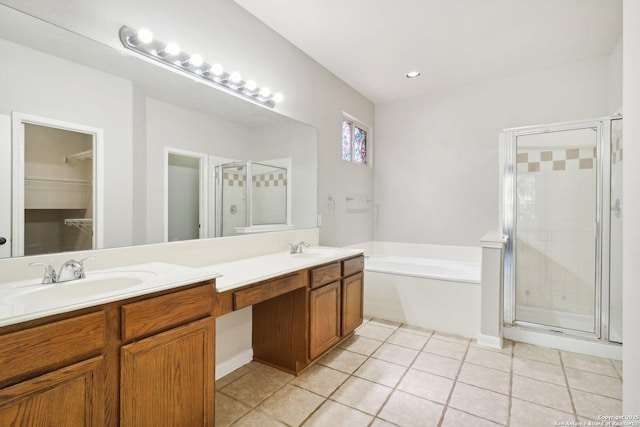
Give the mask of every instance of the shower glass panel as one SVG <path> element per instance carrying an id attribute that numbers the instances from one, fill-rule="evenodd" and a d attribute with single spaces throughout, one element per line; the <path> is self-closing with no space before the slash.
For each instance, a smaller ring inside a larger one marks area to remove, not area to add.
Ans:
<path id="1" fill-rule="evenodd" d="M 220 229 L 216 236 L 231 236 L 236 235 L 236 227 L 246 227 L 248 224 L 247 201 L 247 163 L 232 163 L 216 167 L 220 170 L 220 181 L 221 187 L 219 205 L 220 209 L 216 217 L 220 220 L 219 225 Z"/>
<path id="2" fill-rule="evenodd" d="M 257 163 L 252 163 L 252 225 L 279 224 L 287 224 L 287 169 L 270 165 Z"/>
<path id="3" fill-rule="evenodd" d="M 610 224 L 610 267 L 609 276 L 610 282 L 609 297 L 610 301 L 609 334 L 609 340 L 615 342 L 622 342 L 622 245 L 623 241 L 622 228 L 622 178 L 623 158 L 622 135 L 622 119 L 613 119 L 611 123 L 611 186 L 610 201 L 611 205 Z"/>
<path id="4" fill-rule="evenodd" d="M 588 333 L 596 333 L 597 280 L 596 261 L 598 251 L 596 239 L 598 179 L 597 172 L 597 153 L 598 133 L 596 128 L 586 128 L 517 135 L 515 150 L 515 240 L 514 244 L 515 272 L 515 321 L 544 325 L 553 328 L 567 329 Z"/>

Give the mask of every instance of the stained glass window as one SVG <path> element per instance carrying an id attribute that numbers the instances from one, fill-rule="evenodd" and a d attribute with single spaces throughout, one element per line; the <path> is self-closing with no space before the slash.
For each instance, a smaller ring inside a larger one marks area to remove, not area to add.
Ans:
<path id="1" fill-rule="evenodd" d="M 347 119 L 342 121 L 342 159 L 348 161 L 361 164 L 367 164 L 367 130 L 363 129 L 363 127 Z"/>
<path id="2" fill-rule="evenodd" d="M 343 119 L 342 126 L 342 159 L 344 160 L 351 161 L 351 156 L 352 152 L 351 147 L 352 134 L 351 123 Z"/>
<path id="3" fill-rule="evenodd" d="M 353 161 L 357 163 L 361 163 L 366 164 L 366 138 L 367 134 L 365 130 L 362 129 L 357 126 L 354 126 L 353 139 Z"/>

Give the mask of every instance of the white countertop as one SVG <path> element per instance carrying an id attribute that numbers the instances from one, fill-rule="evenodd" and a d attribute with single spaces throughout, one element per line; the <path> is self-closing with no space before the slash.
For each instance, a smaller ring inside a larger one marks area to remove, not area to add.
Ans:
<path id="1" fill-rule="evenodd" d="M 161 291 L 216 278 L 216 287 L 219 292 L 230 290 L 281 275 L 344 258 L 361 254 L 363 251 L 359 249 L 313 247 L 304 249 L 302 254 L 293 255 L 287 252 L 282 252 L 196 268 L 167 263 L 157 262 L 127 266 L 105 270 L 95 271 L 87 270 L 85 279 L 46 285 L 42 285 L 38 279 L 18 282 L 0 283 L 0 327 L 80 309 Z"/>

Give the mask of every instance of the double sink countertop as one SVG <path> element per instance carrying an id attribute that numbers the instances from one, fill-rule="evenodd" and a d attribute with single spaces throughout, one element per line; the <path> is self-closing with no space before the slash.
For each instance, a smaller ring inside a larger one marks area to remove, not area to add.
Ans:
<path id="1" fill-rule="evenodd" d="M 72 281 L 42 285 L 40 279 L 0 283 L 0 327 L 71 311 L 174 288 L 216 278 L 216 289 L 221 292 L 230 290 L 307 268 L 364 253 L 361 249 L 339 248 L 316 246 L 303 249 L 302 253 L 291 255 L 288 251 L 195 268 L 170 263 L 156 262 L 126 266 L 104 270 L 86 270 L 86 278 Z"/>

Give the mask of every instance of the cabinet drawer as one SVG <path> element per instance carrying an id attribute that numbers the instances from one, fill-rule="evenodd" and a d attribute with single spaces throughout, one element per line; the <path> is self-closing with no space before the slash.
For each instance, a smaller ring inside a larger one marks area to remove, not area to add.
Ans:
<path id="1" fill-rule="evenodd" d="M 330 264 L 310 269 L 310 286 L 312 289 L 329 283 L 340 279 L 341 275 L 341 265 L 339 261 L 335 263 Z"/>
<path id="2" fill-rule="evenodd" d="M 159 332 L 212 314 L 214 307 L 215 284 L 207 281 L 204 285 L 122 306 L 121 310 L 122 318 L 122 340 L 126 341 Z"/>
<path id="3" fill-rule="evenodd" d="M 342 261 L 342 276 L 349 276 L 356 273 L 363 271 L 364 267 L 364 256 L 360 256 L 353 258 Z"/>
<path id="4" fill-rule="evenodd" d="M 101 351 L 105 344 L 106 321 L 104 311 L 88 314 L 0 336 L 0 382 L 22 375 L 34 372 L 44 372 L 51 368 L 62 364 L 76 361 Z"/>
<path id="5" fill-rule="evenodd" d="M 256 304 L 306 286 L 303 271 L 289 275 L 265 281 L 253 287 L 234 292 L 234 310 L 236 310 Z"/>

